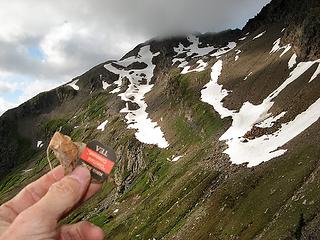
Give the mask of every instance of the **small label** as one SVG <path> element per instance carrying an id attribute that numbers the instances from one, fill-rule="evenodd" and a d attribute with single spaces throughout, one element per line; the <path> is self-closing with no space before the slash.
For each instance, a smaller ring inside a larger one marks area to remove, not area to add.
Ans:
<path id="1" fill-rule="evenodd" d="M 106 146 L 95 140 L 89 143 L 88 143 L 86 147 L 80 156 L 78 163 L 81 164 L 85 165 L 90 171 L 93 178 L 99 182 L 101 182 L 105 181 L 107 177 L 111 172 L 115 164 L 116 157 L 114 151 L 110 147 Z"/>

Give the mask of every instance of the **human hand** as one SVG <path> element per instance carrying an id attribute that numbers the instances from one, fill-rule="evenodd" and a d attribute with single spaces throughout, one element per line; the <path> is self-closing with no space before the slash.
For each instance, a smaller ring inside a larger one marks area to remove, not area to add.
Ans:
<path id="1" fill-rule="evenodd" d="M 17 195 L 11 200 L 0 206 L 0 240 L 86 240 L 101 240 L 105 237 L 103 231 L 98 227 L 88 222 L 84 221 L 75 224 L 58 226 L 58 222 L 62 217 L 68 213 L 80 203 L 86 200 L 99 190 L 101 186 L 100 184 L 90 184 L 90 173 L 85 167 L 77 167 L 71 174 L 64 177 L 63 167 L 59 166 L 26 187 Z"/>

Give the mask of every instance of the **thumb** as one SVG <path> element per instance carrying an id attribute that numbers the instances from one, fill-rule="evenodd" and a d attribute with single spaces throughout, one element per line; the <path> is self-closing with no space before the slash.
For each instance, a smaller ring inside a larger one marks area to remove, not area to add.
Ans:
<path id="1" fill-rule="evenodd" d="M 90 181 L 90 173 L 88 169 L 84 167 L 77 167 L 71 174 L 66 176 L 62 179 L 51 186 L 45 196 L 34 205 L 31 207 L 30 211 L 37 213 L 40 218 L 44 217 L 49 220 L 54 220 L 58 221 L 63 214 L 71 210 L 81 199 L 84 195 L 88 188 Z"/>

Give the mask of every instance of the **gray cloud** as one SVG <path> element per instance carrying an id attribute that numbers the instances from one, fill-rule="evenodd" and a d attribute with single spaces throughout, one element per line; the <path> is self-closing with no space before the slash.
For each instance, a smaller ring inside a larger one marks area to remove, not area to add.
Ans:
<path id="1" fill-rule="evenodd" d="M 0 1 L 0 17 L 2 21 L 0 28 L 0 82 L 7 81 L 2 77 L 1 73 L 11 74 L 11 79 L 19 79 L 24 76 L 31 80 L 29 91 L 22 89 L 23 95 L 29 97 L 41 90 L 39 86 L 49 87 L 81 74 L 88 69 L 107 60 L 119 58 L 136 45 L 153 37 L 160 37 L 189 32 L 216 32 L 231 28 L 242 28 L 248 19 L 256 15 L 269 0 L 243 0 L 239 1 L 231 0 L 92 0 L 54 0 L 27 0 Z M 6 92 L 19 85 L 16 81 L 14 86 L 9 83 L 0 85 L 0 93 Z M 41 56 L 34 56 L 30 53 L 30 49 L 38 49 Z M 0 94 L 0 105 L 9 106 L 6 99 L 2 99 Z M 33 93 L 33 86 L 37 86 Z"/>

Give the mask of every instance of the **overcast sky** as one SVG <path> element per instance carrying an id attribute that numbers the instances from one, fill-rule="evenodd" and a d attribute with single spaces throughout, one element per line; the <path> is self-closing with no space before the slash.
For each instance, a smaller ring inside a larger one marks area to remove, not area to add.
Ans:
<path id="1" fill-rule="evenodd" d="M 165 36 L 185 32 L 215 32 L 231 28 L 242 28 L 248 19 L 256 15 L 269 0 L 145 0 L 10 0 L 0 2 L 0 115 L 8 108 L 14 107 L 41 92 L 57 86 L 84 72 L 99 63 L 112 59 L 117 59 L 138 44 L 156 36 Z"/>

